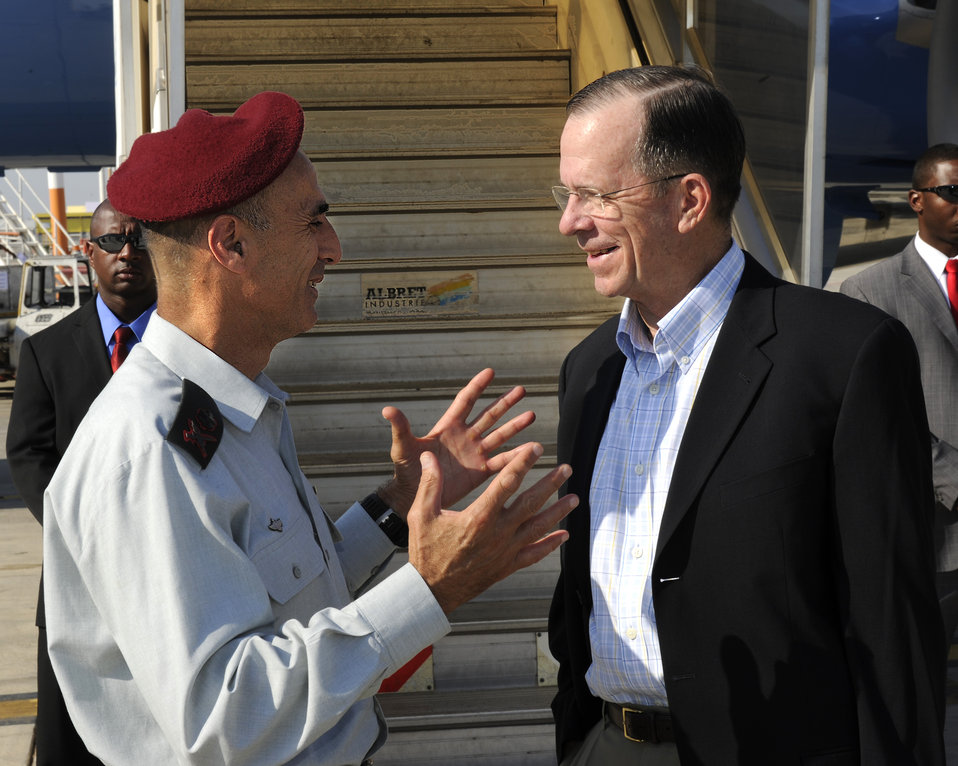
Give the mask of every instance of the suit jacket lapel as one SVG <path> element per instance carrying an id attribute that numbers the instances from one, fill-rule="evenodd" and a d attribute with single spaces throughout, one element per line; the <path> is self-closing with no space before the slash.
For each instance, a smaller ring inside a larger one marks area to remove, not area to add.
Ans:
<path id="1" fill-rule="evenodd" d="M 760 344 L 775 333 L 773 306 L 775 280 L 747 255 L 745 271 L 721 329 L 693 406 L 677 457 L 659 535 L 656 558 L 660 554 L 688 511 L 758 392 L 771 367 L 771 362 L 759 348 Z"/>
<path id="2" fill-rule="evenodd" d="M 625 358 L 615 342 L 613 333 L 611 343 L 601 350 L 605 355 L 597 365 L 582 400 L 577 428 L 573 442 L 573 453 L 569 460 L 575 468 L 577 481 L 569 486 L 581 497 L 580 506 L 567 519 L 570 538 L 563 550 L 563 555 L 579 561 L 590 562 L 590 521 L 589 492 L 597 453 L 619 385 Z M 591 606 L 590 566 L 580 566 L 573 569 L 580 574 L 577 589 L 584 604 L 588 607 L 585 611 L 586 617 Z"/>
<path id="3" fill-rule="evenodd" d="M 912 240 L 904 250 L 900 270 L 903 288 L 909 292 L 952 345 L 958 350 L 958 331 L 947 301 L 943 296 L 940 285 L 934 277 L 926 264 L 919 254 Z"/>
<path id="4" fill-rule="evenodd" d="M 71 334 L 73 339 L 80 362 L 89 368 L 92 379 L 96 381 L 99 391 L 103 388 L 109 380 L 112 374 L 94 298 L 74 313 L 73 318 L 78 331 Z"/>

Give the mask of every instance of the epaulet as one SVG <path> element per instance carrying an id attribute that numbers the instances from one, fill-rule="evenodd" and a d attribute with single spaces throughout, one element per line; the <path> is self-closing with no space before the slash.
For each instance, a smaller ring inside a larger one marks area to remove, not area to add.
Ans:
<path id="1" fill-rule="evenodd" d="M 213 398 L 199 386 L 188 379 L 184 379 L 180 406 L 166 440 L 182 449 L 196 460 L 204 470 L 207 467 L 220 443 L 223 431 L 223 423 L 221 415 Z"/>

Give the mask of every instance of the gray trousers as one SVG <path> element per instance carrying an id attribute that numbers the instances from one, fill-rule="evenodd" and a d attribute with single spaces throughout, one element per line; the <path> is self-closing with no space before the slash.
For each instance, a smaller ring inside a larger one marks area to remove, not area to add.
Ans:
<path id="1" fill-rule="evenodd" d="M 559 766 L 617 766 L 621 764 L 631 766 L 679 766 L 680 763 L 675 743 L 659 743 L 635 742 L 627 739 L 621 730 L 612 724 L 604 717 L 592 728 L 578 750 L 565 758 Z"/>

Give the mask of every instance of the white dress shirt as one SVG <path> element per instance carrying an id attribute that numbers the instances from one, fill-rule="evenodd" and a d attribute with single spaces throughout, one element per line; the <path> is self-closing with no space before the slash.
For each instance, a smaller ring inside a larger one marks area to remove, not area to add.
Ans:
<path id="1" fill-rule="evenodd" d="M 357 764 L 384 741 L 386 727 L 373 697 L 381 681 L 450 629 L 447 620 L 418 571 L 408 565 L 356 598 L 352 596 L 388 558 L 395 548 L 357 503 L 333 526 L 298 466 L 283 394 L 263 374 L 254 382 L 158 315 L 82 422 L 46 493 L 44 535 L 45 590 L 50 655 L 73 721 L 90 750 L 108 764 Z M 184 377 L 196 383 L 214 399 L 225 427 L 207 468 L 167 437 L 180 404 Z"/>
<path id="2" fill-rule="evenodd" d="M 922 240 L 920 234 L 916 234 L 914 241 L 915 247 L 919 255 L 927 266 L 939 285 L 945 298 L 946 304 L 950 305 L 947 289 L 947 275 L 945 269 L 945 265 L 949 259 L 947 255 Z"/>

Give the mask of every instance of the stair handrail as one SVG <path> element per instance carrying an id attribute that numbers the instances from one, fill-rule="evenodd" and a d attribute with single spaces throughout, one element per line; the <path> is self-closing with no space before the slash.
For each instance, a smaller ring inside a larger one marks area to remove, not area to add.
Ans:
<path id="1" fill-rule="evenodd" d="M 15 209 L 11 206 L 6 197 L 0 194 L 0 218 L 3 222 L 3 230 L 0 234 L 11 240 L 20 242 L 26 253 L 33 255 L 42 255 L 46 254 L 40 241 L 33 230 L 28 227 Z M 5 244 L 4 250 L 15 255 Z"/>
<path id="2" fill-rule="evenodd" d="M 78 248 L 78 244 L 62 223 L 53 216 L 49 208 L 40 197 L 26 178 L 18 169 L 10 172 L 17 180 L 33 196 L 36 206 L 50 217 L 51 226 L 47 227 L 35 214 L 30 203 L 6 174 L 2 177 L 20 204 L 30 212 L 36 225 L 52 244 L 56 241 L 55 231 L 63 234 L 68 244 L 68 251 L 72 252 Z M 29 243 L 30 247 L 39 255 L 47 255 L 51 254 L 42 244 L 32 229 L 28 228 L 22 220 L 21 216 L 8 205 L 10 211 L 23 226 L 23 231 L 28 234 L 25 244 Z"/>

